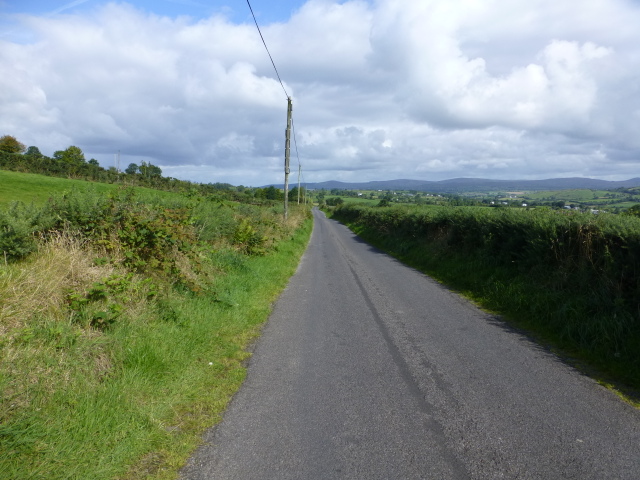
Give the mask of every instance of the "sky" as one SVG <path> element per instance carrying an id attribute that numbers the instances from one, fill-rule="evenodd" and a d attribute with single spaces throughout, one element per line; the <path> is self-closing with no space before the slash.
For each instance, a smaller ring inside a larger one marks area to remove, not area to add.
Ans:
<path id="1" fill-rule="evenodd" d="M 251 5 L 282 82 L 278 79 L 245 0 L 137 0 L 112 2 L 100 0 L 0 0 L 0 135 L 12 135 L 27 146 L 37 146 L 46 156 L 75 144 L 105 167 L 113 166 L 119 151 L 121 168 L 144 161 L 161 167 L 163 175 L 196 182 L 256 186 L 283 182 L 287 96 L 292 97 L 294 133 L 291 149 L 291 181 L 318 182 L 333 180 L 352 182 L 399 179 L 439 180 L 462 177 L 502 179 L 540 179 L 562 177 L 589 177 L 616 181 L 640 176 L 640 0 L 251 0 Z"/>

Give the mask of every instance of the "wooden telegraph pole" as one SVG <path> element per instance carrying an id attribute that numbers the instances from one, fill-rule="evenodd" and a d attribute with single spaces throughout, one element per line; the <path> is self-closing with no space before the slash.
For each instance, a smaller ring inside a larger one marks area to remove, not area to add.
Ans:
<path id="1" fill-rule="evenodd" d="M 301 186 L 300 184 L 301 170 L 301 166 L 299 163 L 298 174 L 298 185 L 297 196 L 297 200 L 298 206 L 300 203 Z"/>
<path id="2" fill-rule="evenodd" d="M 288 192 L 290 167 L 290 139 L 291 135 L 292 115 L 292 102 L 291 97 L 288 97 L 287 122 L 287 126 L 285 134 L 285 164 L 284 201 L 284 218 L 286 222 L 288 215 Z"/>

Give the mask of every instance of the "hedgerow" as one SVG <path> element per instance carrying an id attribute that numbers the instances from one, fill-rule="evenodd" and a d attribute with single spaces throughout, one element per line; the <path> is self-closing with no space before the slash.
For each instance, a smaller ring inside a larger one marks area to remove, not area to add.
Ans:
<path id="1" fill-rule="evenodd" d="M 370 207 L 354 204 L 337 207 L 334 213 L 336 218 L 351 225 L 360 233 L 400 256 L 417 263 L 470 292 L 488 306 L 540 329 L 544 334 L 553 336 L 569 348 L 613 366 L 627 380 L 640 385 L 640 219 L 630 216 L 584 214 L 543 209 L 526 210 L 522 209 L 463 207 Z"/>

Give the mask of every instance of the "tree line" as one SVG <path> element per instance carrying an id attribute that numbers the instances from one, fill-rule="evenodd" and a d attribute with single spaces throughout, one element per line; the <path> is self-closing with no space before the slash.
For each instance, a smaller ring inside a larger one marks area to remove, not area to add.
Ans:
<path id="1" fill-rule="evenodd" d="M 11 135 L 5 135 L 0 138 L 0 169 L 51 176 L 78 179 L 106 183 L 120 183 L 128 185 L 142 186 L 171 191 L 189 191 L 193 189 L 203 194 L 221 194 L 232 199 L 257 203 L 284 200 L 284 192 L 272 186 L 264 188 L 253 188 L 217 182 L 205 184 L 196 183 L 163 176 L 161 168 L 143 160 L 140 165 L 131 162 L 124 171 L 120 171 L 113 166 L 104 169 L 95 158 L 87 160 L 80 147 L 70 146 L 64 150 L 55 151 L 52 158 L 42 154 L 37 146 L 26 146 Z M 289 191 L 288 197 L 289 201 L 296 202 L 299 198 L 302 203 L 307 190 L 302 186 L 299 195 L 297 186 Z"/>
<path id="2" fill-rule="evenodd" d="M 129 184 L 157 187 L 161 184 L 168 184 L 175 183 L 175 179 L 168 177 L 162 177 L 162 170 L 158 167 L 146 162 L 141 165 L 132 164 L 123 172 L 118 171 L 114 166 L 104 169 L 94 157 L 86 161 L 85 155 L 79 147 L 73 145 L 63 150 L 55 151 L 52 157 L 42 154 L 37 146 L 26 146 L 11 135 L 0 136 L 0 168 L 7 170 L 29 173 L 35 173 L 50 176 L 89 180 L 107 183 L 125 182 Z"/>

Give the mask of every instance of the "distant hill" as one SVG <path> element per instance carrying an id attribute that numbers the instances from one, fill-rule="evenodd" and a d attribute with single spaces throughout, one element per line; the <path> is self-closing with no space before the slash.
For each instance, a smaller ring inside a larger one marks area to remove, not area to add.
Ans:
<path id="1" fill-rule="evenodd" d="M 489 192 L 536 191 L 578 189 L 611 190 L 619 188 L 628 188 L 640 186 L 640 177 L 622 181 L 609 181 L 589 178 L 573 177 L 571 178 L 556 178 L 541 180 L 498 180 L 475 178 L 459 178 L 437 181 L 402 179 L 383 181 L 375 181 L 359 183 L 351 182 L 329 181 L 317 183 L 305 183 L 308 189 L 324 189 L 328 190 L 335 189 L 360 190 L 411 190 L 440 193 Z M 283 188 L 282 184 L 273 186 Z"/>

